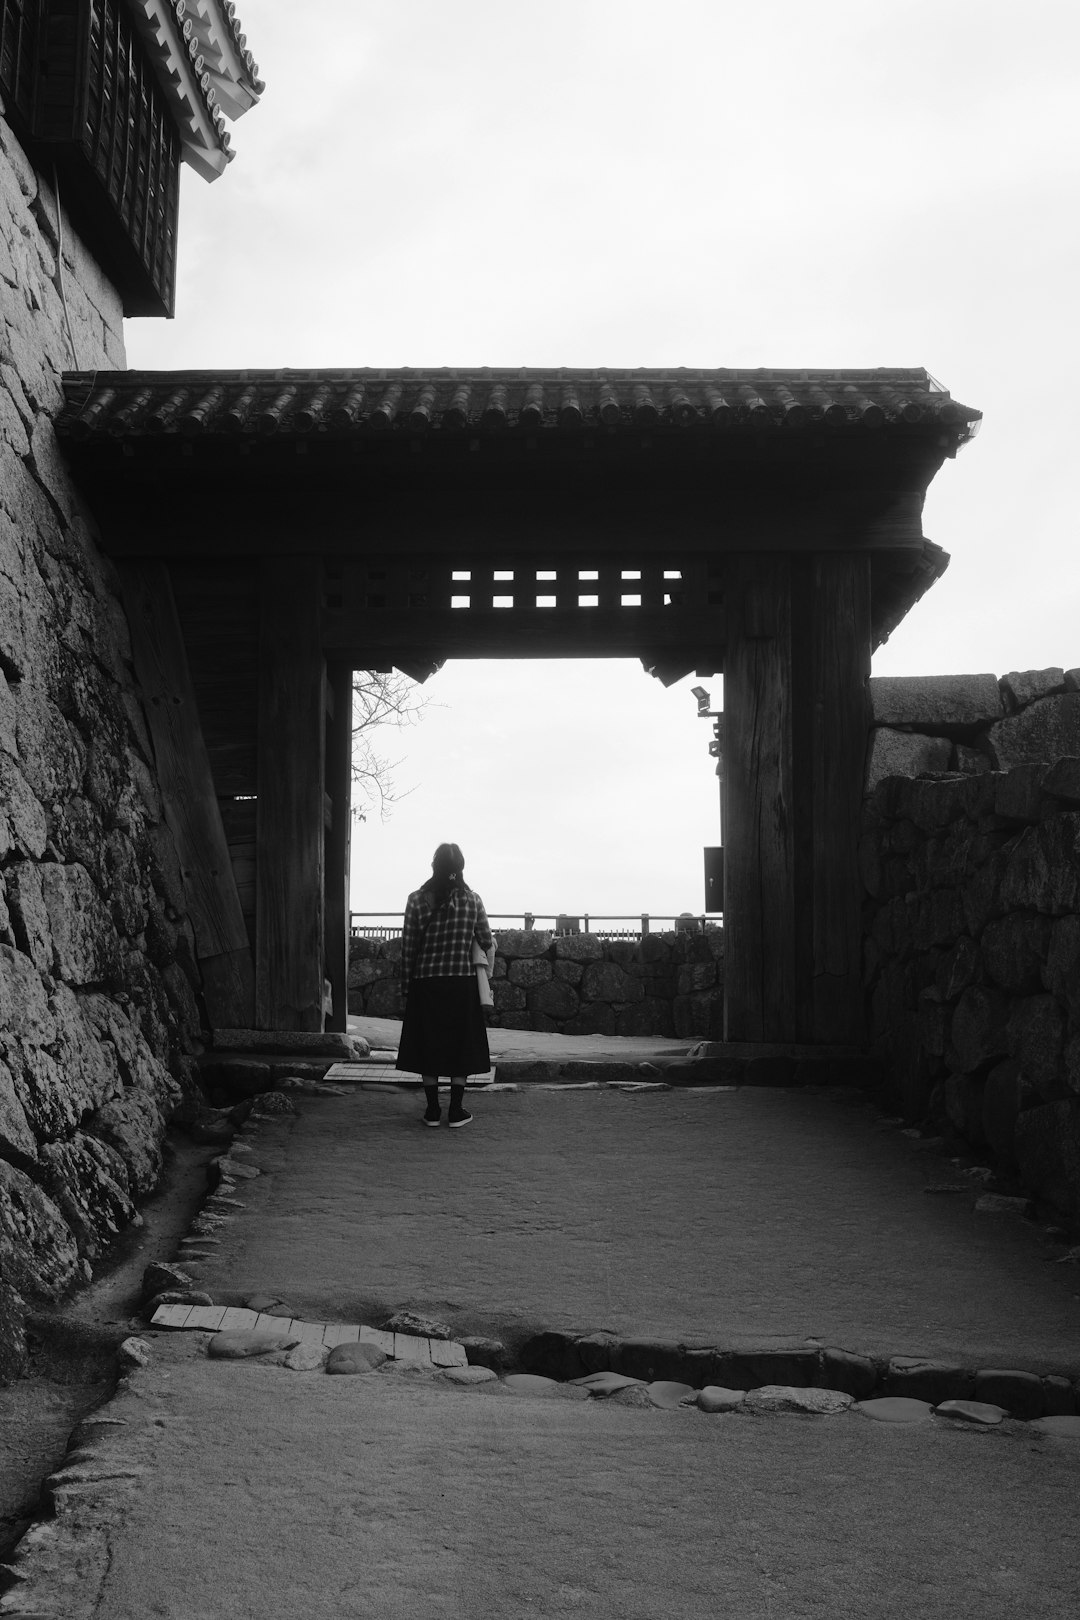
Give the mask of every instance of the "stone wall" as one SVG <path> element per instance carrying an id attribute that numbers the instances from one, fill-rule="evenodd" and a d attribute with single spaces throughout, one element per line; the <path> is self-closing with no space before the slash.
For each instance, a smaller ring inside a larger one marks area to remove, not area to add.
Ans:
<path id="1" fill-rule="evenodd" d="M 1071 1217 L 1080 1216 L 1080 756 L 997 771 L 881 780 L 866 799 L 860 861 L 866 892 L 866 974 L 871 1042 L 891 1076 L 898 1103 L 908 1120 L 950 1128 L 1036 1195 Z M 991 722 L 989 736 L 1014 738 L 1007 719 Z M 1079 704 L 1073 684 L 1061 696 Z"/>
<path id="2" fill-rule="evenodd" d="M 891 775 L 910 777 L 954 771 L 976 775 L 991 770 L 1006 771 L 1017 765 L 1080 755 L 1080 669 L 1053 668 L 1013 673 L 998 678 L 991 674 L 921 677 L 874 677 L 869 682 L 873 727 L 870 735 L 867 766 L 867 789 Z"/>
<path id="3" fill-rule="evenodd" d="M 668 932 L 647 935 L 640 941 L 604 940 L 592 934 L 557 936 L 545 931 L 507 931 L 496 934 L 497 952 L 493 983 L 494 1027 L 565 1033 L 721 1039 L 723 1023 L 723 932 L 709 927 L 704 933 Z M 349 1012 L 376 1017 L 402 1017 L 400 978 L 401 939 L 381 942 L 358 939 L 352 942 L 349 982 Z"/>
<path id="4" fill-rule="evenodd" d="M 59 456 L 51 422 L 61 407 L 60 372 L 73 367 L 124 366 L 120 300 L 65 221 L 60 278 L 55 198 L 0 117 L 0 1279 L 0 1378 L 18 1368 L 20 1299 L 56 1299 L 89 1275 L 90 1265 L 117 1232 L 136 1217 L 136 1203 L 159 1178 L 163 1124 L 184 1085 L 199 1026 L 193 957 L 180 876 L 155 781 L 153 757 L 132 675 L 126 625 L 112 571 L 95 544 L 93 527 Z"/>

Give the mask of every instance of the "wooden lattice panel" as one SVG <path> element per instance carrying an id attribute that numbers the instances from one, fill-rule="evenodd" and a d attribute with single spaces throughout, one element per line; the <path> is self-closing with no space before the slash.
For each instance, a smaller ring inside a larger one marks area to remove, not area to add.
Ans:
<path id="1" fill-rule="evenodd" d="M 40 0 L 0 0 L 0 87 L 9 111 L 13 111 L 26 127 L 31 126 L 37 78 L 37 61 Z"/>
<path id="2" fill-rule="evenodd" d="M 332 612 L 398 613 L 423 612 L 543 612 L 549 610 L 598 610 L 602 612 L 694 606 L 720 608 L 723 603 L 723 565 L 719 560 L 702 558 L 609 560 L 553 558 L 526 564 L 508 559 L 464 560 L 458 568 L 447 562 L 396 564 L 385 560 L 328 569 L 324 605 Z"/>

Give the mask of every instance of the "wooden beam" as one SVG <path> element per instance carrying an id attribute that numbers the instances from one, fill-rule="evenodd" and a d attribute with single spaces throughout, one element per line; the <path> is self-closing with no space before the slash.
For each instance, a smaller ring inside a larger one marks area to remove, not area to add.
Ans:
<path id="1" fill-rule="evenodd" d="M 328 717 L 326 751 L 326 784 L 332 811 L 326 839 L 325 866 L 326 889 L 324 922 L 326 975 L 331 985 L 331 1010 L 326 1019 L 326 1029 L 343 1032 L 347 1029 L 347 992 L 350 908 L 349 895 L 351 823 L 352 751 L 352 667 L 347 664 L 336 664 L 328 672 Z"/>
<path id="2" fill-rule="evenodd" d="M 203 982 L 204 998 L 212 1026 L 249 1027 L 253 1008 L 253 972 L 249 943 L 202 731 L 185 647 L 166 566 L 156 561 L 129 561 L 120 568 L 134 661 L 148 720 L 166 818 L 176 844 Z"/>
<path id="3" fill-rule="evenodd" d="M 258 719 L 258 805 L 256 829 L 256 1028 L 267 1029 L 322 1030 L 324 1014 L 324 797 L 326 720 L 325 665 L 320 647 L 321 565 L 317 558 L 296 557 L 264 560 L 261 570 Z"/>
<path id="4" fill-rule="evenodd" d="M 724 636 L 723 608 L 680 607 L 651 609 L 554 608 L 548 609 L 434 609 L 328 612 L 323 615 L 322 642 L 329 658 L 351 660 L 359 668 L 382 652 L 397 653 L 406 659 L 421 649 L 435 657 L 640 657 L 644 652 L 685 654 L 689 669 L 702 657 L 714 655 Z"/>
<path id="5" fill-rule="evenodd" d="M 788 1042 L 795 1040 L 795 873 L 791 623 L 791 565 L 789 557 L 746 555 L 730 559 L 727 580 L 727 652 L 724 666 L 725 798 L 725 1036 L 726 1040 Z"/>
<path id="6" fill-rule="evenodd" d="M 149 541 L 145 524 L 105 499 L 100 502 L 106 551 L 116 557 L 144 552 L 185 558 L 293 555 L 300 532 L 310 550 L 324 556 L 437 554 L 450 559 L 466 554 L 503 554 L 509 544 L 514 556 L 527 557 L 538 549 L 570 557 L 583 553 L 616 557 L 629 550 L 661 551 L 677 533 L 680 547 L 717 553 L 819 551 L 826 548 L 881 551 L 917 550 L 922 546 L 922 493 L 875 494 L 862 502 L 822 502 L 819 511 L 770 511 L 763 495 L 752 509 L 733 509 L 719 492 L 683 505 L 665 486 L 665 506 L 651 514 L 622 499 L 588 516 L 564 501 L 535 510 L 526 495 L 501 496 L 498 503 L 461 502 L 462 510 L 424 505 L 420 510 L 400 510 L 392 497 L 373 497 L 358 518 L 355 490 L 336 500 L 283 487 L 280 501 L 237 513 L 211 532 L 188 511 L 156 519 Z M 510 526 L 505 515 L 512 508 L 515 514 Z"/>
<path id="7" fill-rule="evenodd" d="M 881 455 L 882 442 L 866 435 L 834 463 L 825 446 L 803 439 L 794 462 L 763 454 L 763 444 L 743 442 L 731 459 L 714 459 L 720 441 L 711 436 L 705 458 L 686 458 L 684 441 L 611 459 L 603 455 L 565 462 L 527 455 L 511 464 L 486 454 L 444 460 L 410 452 L 375 434 L 337 463 L 317 455 L 294 456 L 283 446 L 239 435 L 213 451 L 161 435 L 111 463 L 97 444 L 85 482 L 111 555 L 150 546 L 174 556 L 295 555 L 300 534 L 304 551 L 333 557 L 512 553 L 525 560 L 538 550 L 573 556 L 586 551 L 613 556 L 633 550 L 663 553 L 673 548 L 720 552 L 920 548 L 925 488 L 937 467 L 897 446 Z M 176 485 L 167 510 L 156 499 L 163 477 Z M 208 503 L 220 517 L 212 529 L 198 520 Z M 154 524 L 147 526 L 142 513 L 153 503 Z"/>

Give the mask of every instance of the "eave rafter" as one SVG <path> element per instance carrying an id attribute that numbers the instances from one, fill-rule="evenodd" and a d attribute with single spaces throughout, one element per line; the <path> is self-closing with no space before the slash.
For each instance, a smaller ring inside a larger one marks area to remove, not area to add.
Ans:
<path id="1" fill-rule="evenodd" d="M 233 155 L 225 118 L 236 119 L 256 103 L 264 88 L 244 35 L 240 31 L 235 5 L 219 0 L 131 0 L 131 14 L 175 114 L 182 142 L 184 160 L 209 181 L 221 175 Z"/>

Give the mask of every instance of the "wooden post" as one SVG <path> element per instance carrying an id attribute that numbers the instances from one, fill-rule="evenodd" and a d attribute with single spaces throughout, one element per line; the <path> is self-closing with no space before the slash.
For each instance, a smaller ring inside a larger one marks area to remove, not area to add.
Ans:
<path id="1" fill-rule="evenodd" d="M 820 554 L 813 558 L 809 601 L 811 656 L 809 683 L 813 696 L 812 909 L 812 987 L 809 1040 L 858 1044 L 865 1038 L 862 980 L 862 894 L 857 855 L 868 727 L 867 705 L 871 650 L 870 603 L 870 561 L 867 554 Z"/>
<path id="2" fill-rule="evenodd" d="M 326 751 L 326 790 L 331 812 L 326 835 L 325 963 L 327 977 L 331 986 L 331 1009 L 326 1018 L 326 1028 L 340 1032 L 347 1030 L 347 990 L 349 951 L 349 890 L 351 823 L 353 671 L 349 665 L 333 665 L 328 673 L 327 688 L 328 725 Z"/>
<path id="3" fill-rule="evenodd" d="M 862 1040 L 861 929 L 857 849 L 866 729 L 865 702 L 870 650 L 869 561 L 864 553 L 812 555 L 744 554 L 732 559 L 728 576 L 725 681 L 725 1036 L 730 1040 L 777 1043 L 857 1044 Z"/>
<path id="4" fill-rule="evenodd" d="M 128 560 L 120 568 L 134 661 L 151 735 L 166 820 L 175 841 L 196 948 L 207 1014 L 214 1028 L 245 1027 L 251 1024 L 254 998 L 254 980 L 250 946 L 195 697 L 185 645 L 166 564 L 160 561 Z"/>
<path id="5" fill-rule="evenodd" d="M 726 584 L 727 649 L 724 667 L 725 872 L 724 887 L 725 963 L 725 1038 L 732 1041 L 787 1042 L 795 1040 L 795 884 L 791 637 L 791 564 L 786 554 L 738 554 L 729 559 Z"/>
<path id="6" fill-rule="evenodd" d="M 258 799 L 256 845 L 256 1026 L 262 1029 L 320 1031 L 324 1021 L 324 914 L 326 676 L 320 641 L 321 563 L 311 557 L 276 557 L 263 560 L 261 578 L 258 723 Z"/>

